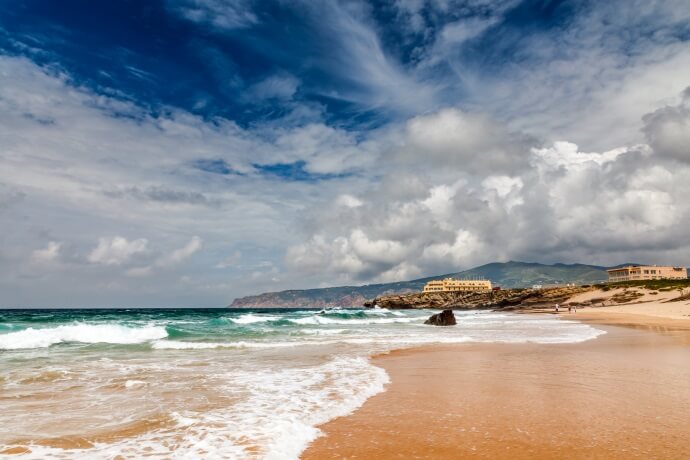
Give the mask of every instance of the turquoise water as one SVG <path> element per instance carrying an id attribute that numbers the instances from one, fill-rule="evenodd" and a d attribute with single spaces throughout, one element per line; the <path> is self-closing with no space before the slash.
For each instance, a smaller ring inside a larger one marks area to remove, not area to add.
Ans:
<path id="1" fill-rule="evenodd" d="M 124 309 L 118 310 L 0 310 L 0 448 L 23 447 L 32 450 L 22 458 L 59 458 L 110 459 L 119 454 L 127 458 L 295 458 L 319 434 L 318 425 L 355 410 L 368 398 L 384 390 L 389 376 L 369 362 L 370 355 L 393 349 L 435 343 L 498 342 L 570 343 L 592 339 L 603 332 L 586 325 L 551 318 L 492 312 L 456 312 L 458 326 L 443 328 L 422 324 L 433 310 L 342 309 L 322 310 L 306 309 L 235 310 L 223 309 L 182 309 L 150 310 Z M 73 448 L 78 437 L 80 449 Z"/>

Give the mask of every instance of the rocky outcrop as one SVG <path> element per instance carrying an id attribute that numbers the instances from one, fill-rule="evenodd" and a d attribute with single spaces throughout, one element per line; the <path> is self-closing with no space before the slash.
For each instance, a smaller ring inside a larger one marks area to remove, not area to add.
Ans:
<path id="1" fill-rule="evenodd" d="M 426 320 L 424 324 L 430 325 L 441 326 L 448 326 L 457 325 L 456 320 L 452 309 L 448 309 L 433 315 Z"/>
<path id="2" fill-rule="evenodd" d="M 444 292 L 422 293 L 382 296 L 364 303 L 364 307 L 373 307 L 377 305 L 382 308 L 395 309 L 419 309 L 423 308 L 436 309 L 498 309 L 535 308 L 558 303 L 562 303 L 574 295 L 594 289 L 590 287 L 559 287 L 544 289 L 510 289 L 485 292 L 474 292 L 470 293 L 458 292 Z"/>

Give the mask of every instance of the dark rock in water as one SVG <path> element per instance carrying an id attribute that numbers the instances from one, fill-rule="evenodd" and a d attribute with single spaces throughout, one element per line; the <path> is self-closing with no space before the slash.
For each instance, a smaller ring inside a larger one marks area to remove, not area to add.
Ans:
<path id="1" fill-rule="evenodd" d="M 440 326 L 444 326 L 457 325 L 456 320 L 453 311 L 450 309 L 445 309 L 441 313 L 432 315 L 430 318 L 425 321 L 425 324 Z"/>

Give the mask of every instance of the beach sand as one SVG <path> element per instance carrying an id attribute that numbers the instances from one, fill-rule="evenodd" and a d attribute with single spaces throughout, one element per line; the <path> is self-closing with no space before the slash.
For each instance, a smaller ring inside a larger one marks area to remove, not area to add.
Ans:
<path id="1" fill-rule="evenodd" d="M 466 344 L 451 346 L 437 346 L 398 351 L 374 358 L 374 364 L 385 368 L 391 378 L 387 391 L 371 398 L 356 413 L 332 421 L 320 427 L 326 433 L 310 445 L 302 459 L 347 458 L 351 459 L 426 458 L 442 459 L 473 458 L 690 458 L 690 348 L 687 344 L 688 332 L 673 322 L 682 320 L 659 317 L 664 325 L 660 333 L 642 329 L 650 316 L 628 314 L 622 322 L 637 323 L 638 328 L 603 325 L 607 333 L 592 341 L 575 344 Z M 571 315 L 588 322 L 616 324 L 612 316 L 625 314 L 590 308 Z"/>
<path id="2" fill-rule="evenodd" d="M 612 290 L 607 294 L 605 306 L 598 306 L 578 307 L 575 313 L 569 313 L 567 307 L 562 307 L 558 315 L 565 319 L 595 324 L 624 326 L 668 335 L 685 344 L 690 346 L 690 301 L 670 301 L 678 296 L 678 292 L 668 293 L 662 293 L 658 296 L 650 295 L 648 290 L 640 290 L 644 295 L 632 303 L 620 304 L 609 304 L 611 296 L 623 290 Z M 580 302 L 602 297 L 602 292 L 594 291 L 575 296 L 569 302 L 575 301 Z M 523 313 L 551 314 L 556 314 L 553 308 L 527 310 Z"/>

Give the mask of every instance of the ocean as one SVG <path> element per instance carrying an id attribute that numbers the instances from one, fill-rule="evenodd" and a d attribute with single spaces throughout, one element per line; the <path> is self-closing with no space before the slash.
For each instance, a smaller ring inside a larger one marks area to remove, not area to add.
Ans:
<path id="1" fill-rule="evenodd" d="M 147 309 L 91 310 L 66 309 L 62 310 L 0 310 L 0 454 L 24 451 L 23 459 L 64 459 L 165 458 L 295 459 L 319 433 L 318 425 L 354 411 L 372 396 L 385 390 L 389 378 L 385 371 L 369 363 L 371 355 L 419 345 L 474 342 L 519 343 L 573 343 L 593 339 L 604 332 L 587 325 L 551 317 L 483 311 L 456 312 L 457 327 L 436 327 L 422 324 L 435 310 L 337 309 L 323 311 L 308 309 L 233 310 L 229 309 Z"/>

